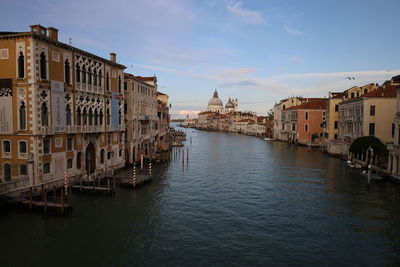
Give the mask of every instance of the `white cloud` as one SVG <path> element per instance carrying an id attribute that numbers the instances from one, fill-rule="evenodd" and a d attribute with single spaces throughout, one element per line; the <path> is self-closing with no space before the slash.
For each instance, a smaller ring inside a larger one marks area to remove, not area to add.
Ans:
<path id="1" fill-rule="evenodd" d="M 304 33 L 296 29 L 289 27 L 285 25 L 285 26 L 282 27 L 291 35 L 296 36 L 303 36 L 304 34 Z"/>
<path id="2" fill-rule="evenodd" d="M 233 14 L 241 19 L 245 22 L 249 24 L 260 24 L 264 23 L 264 19 L 262 15 L 259 11 L 247 9 L 242 6 L 242 2 L 238 1 L 232 1 L 227 4 L 226 8 Z"/>

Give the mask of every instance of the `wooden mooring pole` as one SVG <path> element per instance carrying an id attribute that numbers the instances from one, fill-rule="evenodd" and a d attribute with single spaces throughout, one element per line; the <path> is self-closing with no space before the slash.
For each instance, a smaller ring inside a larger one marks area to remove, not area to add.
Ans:
<path id="1" fill-rule="evenodd" d="M 44 203 L 45 201 L 44 210 L 44 214 L 47 215 L 47 190 L 45 190 L 44 193 Z"/>
<path id="2" fill-rule="evenodd" d="M 32 209 L 32 187 L 30 187 L 29 202 L 29 207 L 31 211 Z"/>

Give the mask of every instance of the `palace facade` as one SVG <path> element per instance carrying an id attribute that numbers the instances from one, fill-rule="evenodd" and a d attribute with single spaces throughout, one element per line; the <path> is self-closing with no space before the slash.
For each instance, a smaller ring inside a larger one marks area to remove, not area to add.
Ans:
<path id="1" fill-rule="evenodd" d="M 40 25 L 32 25 L 28 32 L 0 32 L 0 183 L 15 182 L 14 187 L 34 185 L 63 179 L 64 175 L 92 180 L 101 177 L 138 159 L 139 155 L 154 159 L 159 118 L 157 113 L 159 106 L 157 99 L 157 77 L 143 77 L 124 74 L 125 66 L 117 63 L 116 54 L 110 52 L 110 58 L 106 59 L 62 42 L 58 41 L 58 30 L 52 27 L 46 28 Z"/>

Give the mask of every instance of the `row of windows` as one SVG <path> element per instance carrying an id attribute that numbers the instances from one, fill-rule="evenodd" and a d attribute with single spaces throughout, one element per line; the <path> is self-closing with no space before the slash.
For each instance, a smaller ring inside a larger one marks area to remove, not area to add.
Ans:
<path id="1" fill-rule="evenodd" d="M 6 181 L 10 181 L 12 176 L 12 167 L 10 163 L 4 163 L 3 168 L 3 172 L 4 180 Z M 27 174 L 27 165 L 22 163 L 23 164 L 19 164 L 18 168 L 19 174 L 19 176 L 26 176 Z"/>
<path id="2" fill-rule="evenodd" d="M 76 68 L 76 82 L 88 83 L 89 85 L 93 85 L 101 87 L 102 85 L 102 73 L 100 69 L 99 72 L 97 72 L 89 67 L 88 70 L 84 67 L 82 67 L 82 71 L 77 63 Z M 40 55 L 40 61 L 39 65 L 40 69 L 40 78 L 43 80 L 47 80 L 47 62 L 46 55 L 43 51 Z M 18 66 L 17 68 L 18 72 L 18 78 L 25 78 L 25 58 L 23 52 L 20 52 L 18 58 L 17 62 Z M 64 80 L 66 84 L 71 84 L 71 70 L 70 63 L 67 58 L 64 63 Z M 110 77 L 108 71 L 106 74 L 106 89 L 110 91 Z M 118 87 L 120 93 L 121 91 L 121 83 L 122 81 L 120 75 L 118 78 Z"/>
<path id="3" fill-rule="evenodd" d="M 9 140 L 3 140 L 2 144 L 3 150 L 3 157 L 7 157 L 7 158 L 11 157 L 11 141 Z M 20 140 L 22 141 L 18 141 L 18 149 L 19 155 L 23 155 L 26 156 L 28 148 L 27 147 L 27 141 L 26 141 Z"/>

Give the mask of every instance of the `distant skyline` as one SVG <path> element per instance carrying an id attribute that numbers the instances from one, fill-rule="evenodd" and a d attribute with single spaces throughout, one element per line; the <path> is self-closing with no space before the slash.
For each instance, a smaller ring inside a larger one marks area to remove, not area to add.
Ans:
<path id="1" fill-rule="evenodd" d="M 352 86 L 370 83 L 381 83 L 400 73 L 400 55 L 398 47 L 400 43 L 398 13 L 400 1 L 354 1 L 246 0 L 174 0 L 126 1 L 27 0 L 23 1 L 3 1 L 0 13 L 2 20 L 0 31 L 29 31 L 29 25 L 38 24 L 59 29 L 59 40 L 68 44 L 71 38 L 72 45 L 108 59 L 110 52 L 116 52 L 118 62 L 127 66 L 126 72 L 142 76 L 157 75 L 159 90 L 170 96 L 172 118 L 185 117 L 187 113 L 192 117 L 198 112 L 205 109 L 216 87 L 225 105 L 229 97 L 238 98 L 240 110 L 252 110 L 263 116 L 280 99 L 296 95 L 307 97 L 324 97 L 331 91 L 342 91 Z M 345 79 L 353 76 L 354 80 Z"/>

